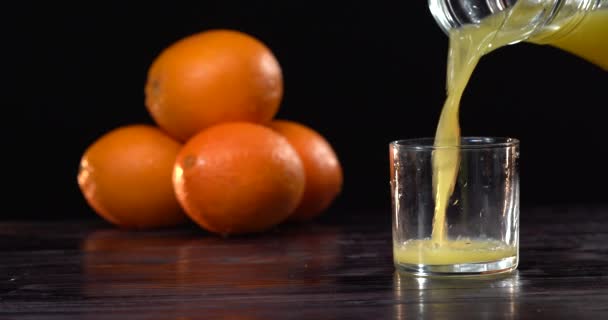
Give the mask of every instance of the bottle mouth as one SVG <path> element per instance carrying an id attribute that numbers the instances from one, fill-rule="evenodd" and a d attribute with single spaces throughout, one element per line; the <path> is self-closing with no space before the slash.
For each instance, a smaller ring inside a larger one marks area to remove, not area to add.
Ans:
<path id="1" fill-rule="evenodd" d="M 445 0 L 428 0 L 429 9 L 436 22 L 445 34 L 449 34 L 449 30 L 468 24 L 478 24 L 483 18 L 511 7 L 518 1 L 516 0 L 489 0 L 485 1 L 463 0 L 459 1 Z"/>

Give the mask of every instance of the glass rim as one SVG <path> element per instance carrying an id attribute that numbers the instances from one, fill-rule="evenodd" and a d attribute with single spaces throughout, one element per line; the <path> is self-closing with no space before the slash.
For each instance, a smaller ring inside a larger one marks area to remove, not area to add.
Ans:
<path id="1" fill-rule="evenodd" d="M 449 145 L 435 146 L 435 138 L 431 137 L 412 138 L 406 139 L 395 140 L 389 143 L 391 147 L 405 150 L 424 151 L 443 149 L 457 149 L 461 150 L 478 149 L 491 149 L 504 148 L 517 146 L 521 143 L 517 138 L 507 137 L 479 136 L 465 136 L 461 138 L 461 145 Z"/>

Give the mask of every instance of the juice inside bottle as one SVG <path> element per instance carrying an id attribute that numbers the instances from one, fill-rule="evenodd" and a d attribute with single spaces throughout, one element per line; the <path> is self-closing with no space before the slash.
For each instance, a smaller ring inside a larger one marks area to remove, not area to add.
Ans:
<path id="1" fill-rule="evenodd" d="M 569 33 L 547 43 L 551 45 L 578 56 L 608 71 L 608 8 L 604 9 L 599 9 L 588 13 L 587 17 Z"/>

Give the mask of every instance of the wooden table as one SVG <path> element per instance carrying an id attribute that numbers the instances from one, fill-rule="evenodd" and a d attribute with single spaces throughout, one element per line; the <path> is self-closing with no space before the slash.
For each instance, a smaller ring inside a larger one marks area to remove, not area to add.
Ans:
<path id="1" fill-rule="evenodd" d="M 608 319 L 608 209 L 581 208 L 523 209 L 521 216 L 521 262 L 518 271 L 507 276 L 491 278 L 442 280 L 397 276 L 392 265 L 390 219 L 387 213 L 355 216 L 346 220 L 329 219 L 302 226 L 284 226 L 265 235 L 224 239 L 207 234 L 192 226 L 171 230 L 148 232 L 122 232 L 100 221 L 42 222 L 0 222 L 0 319 L 303 319 L 409 319 L 413 318 L 454 319 Z"/>

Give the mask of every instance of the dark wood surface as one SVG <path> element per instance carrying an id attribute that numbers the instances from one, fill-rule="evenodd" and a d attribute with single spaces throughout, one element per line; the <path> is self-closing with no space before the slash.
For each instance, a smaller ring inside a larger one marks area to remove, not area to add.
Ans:
<path id="1" fill-rule="evenodd" d="M 363 215 L 343 220 L 333 219 L 297 226 L 283 226 L 265 235 L 221 239 L 193 227 L 151 232 L 128 232 L 118 230 L 100 221 L 44 222 L 0 222 L 0 319 L 286 319 L 409 319 L 413 318 L 456 319 L 608 319 L 608 209 L 581 208 L 523 209 L 521 216 L 521 262 L 517 271 L 507 276 L 469 279 L 431 279 L 397 276 L 392 265 L 390 223 L 386 214 Z"/>

